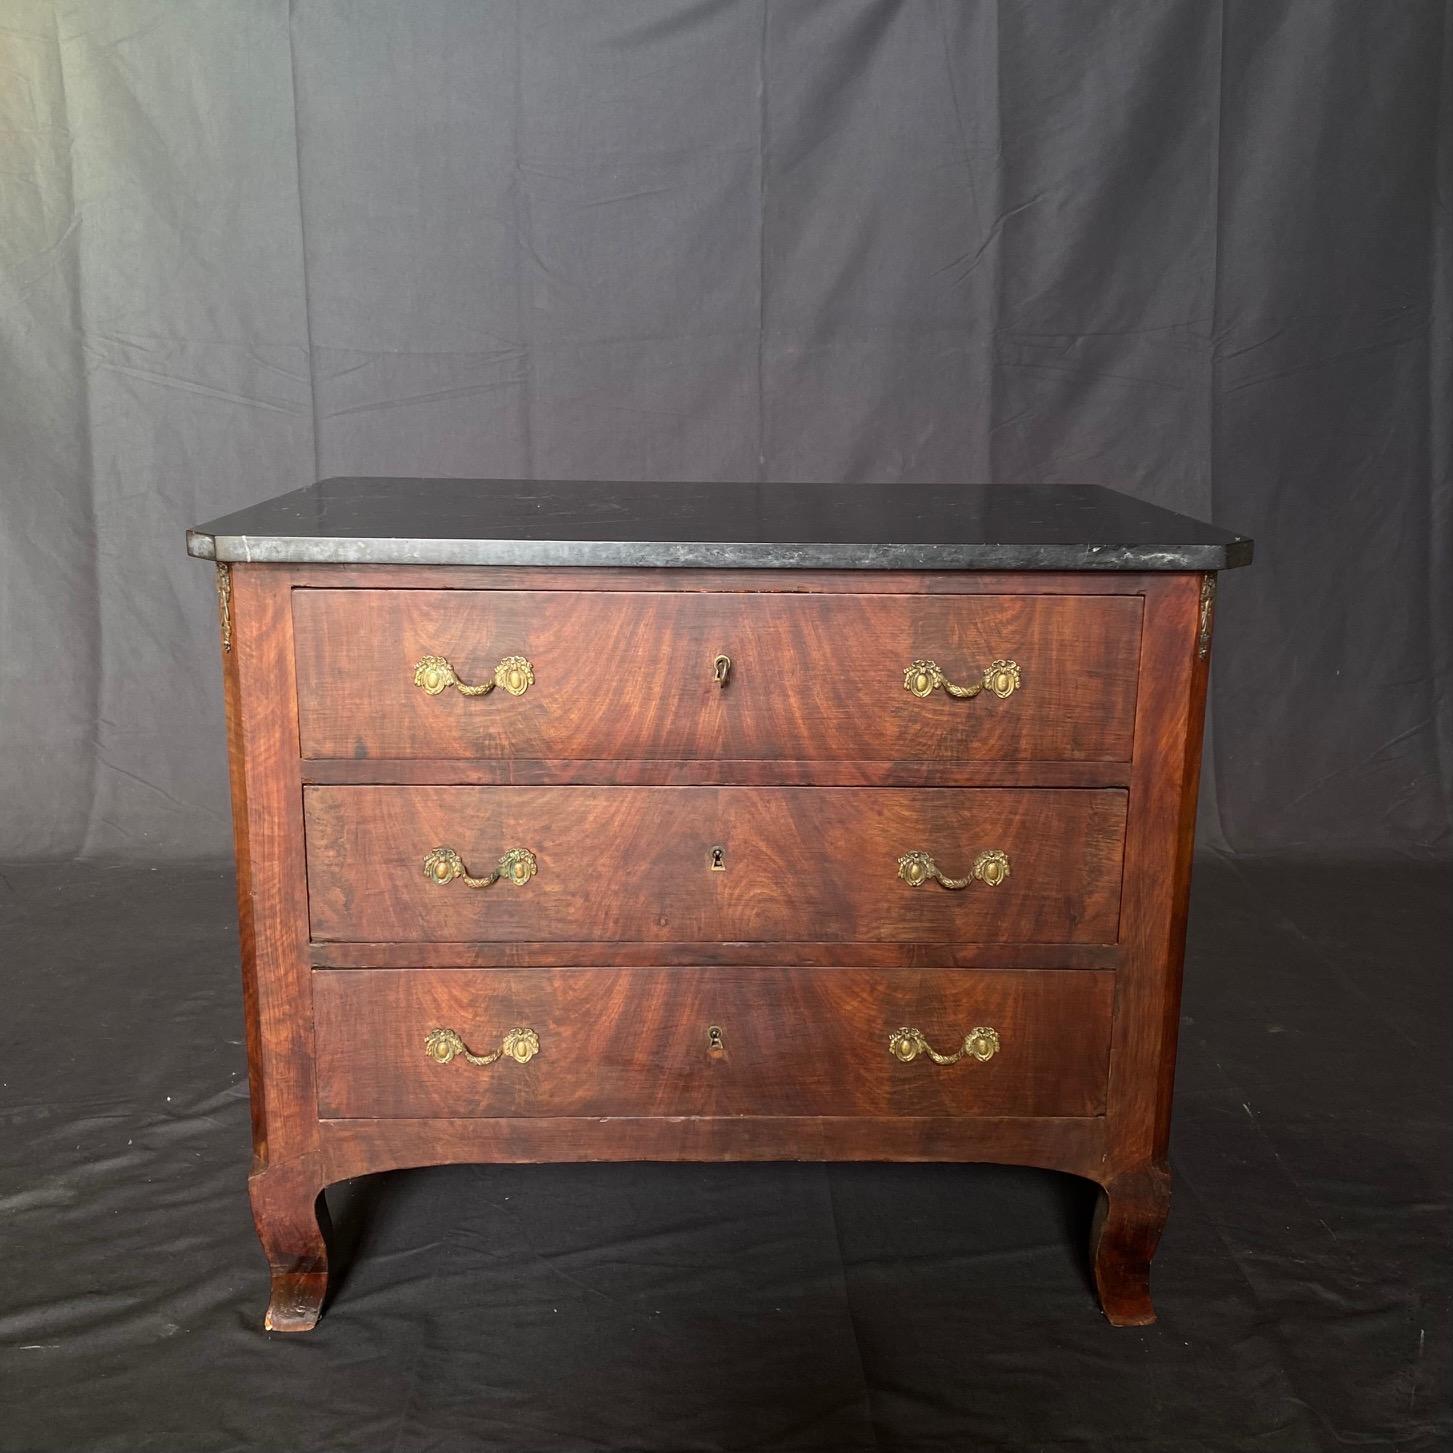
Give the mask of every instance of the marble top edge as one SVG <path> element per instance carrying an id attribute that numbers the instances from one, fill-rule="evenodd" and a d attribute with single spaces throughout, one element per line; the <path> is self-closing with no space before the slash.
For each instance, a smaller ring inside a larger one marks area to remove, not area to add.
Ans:
<path id="1" fill-rule="evenodd" d="M 838 544 L 764 545 L 758 542 L 646 542 L 638 545 L 612 541 L 465 541 L 450 539 L 321 539 L 314 537 L 209 535 L 195 530 L 188 533 L 188 554 L 222 563 L 274 563 L 588 567 L 915 569 L 1213 571 L 1250 564 L 1252 541 L 1161 548 L 1105 545 L 921 544 L 848 545 Z"/>
<path id="2" fill-rule="evenodd" d="M 1251 540 L 1098 485 L 913 485 L 704 483 L 332 478 L 234 513 L 188 532 L 188 553 L 220 562 L 457 565 L 894 569 L 1101 570 L 1220 570 L 1250 563 Z"/>

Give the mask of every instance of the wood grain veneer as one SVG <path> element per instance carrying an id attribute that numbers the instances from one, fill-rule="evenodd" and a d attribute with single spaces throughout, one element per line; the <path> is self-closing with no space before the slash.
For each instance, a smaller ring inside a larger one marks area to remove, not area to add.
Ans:
<path id="1" fill-rule="evenodd" d="M 311 787 L 305 790 L 312 937 L 317 940 L 411 941 L 580 940 L 593 942 L 772 941 L 799 937 L 808 927 L 819 941 L 1111 943 L 1117 934 L 1127 795 L 1122 790 L 1017 792 L 971 789 Z M 540 871 L 523 887 L 501 882 L 484 890 L 434 882 L 421 871 L 424 857 L 440 845 L 454 848 L 476 876 L 489 872 L 503 852 L 520 846 L 534 852 Z M 911 887 L 898 877 L 898 857 L 913 850 L 929 851 L 947 874 L 967 875 L 980 849 L 1006 851 L 1012 867 L 1007 881 L 950 891 L 932 883 Z M 713 847 L 722 848 L 723 871 L 710 867 Z"/>
<path id="2" fill-rule="evenodd" d="M 775 972 L 659 969 L 467 972 L 393 970 L 317 972 L 313 977 L 319 1113 L 323 1118 L 614 1116 L 867 1115 L 942 1116 L 987 1114 L 1091 1116 L 1103 1113 L 1113 985 L 1111 973 L 818 970 L 784 968 Z M 527 1065 L 503 1059 L 488 1067 L 434 1063 L 422 1050 L 430 1030 L 451 1027 L 478 1051 L 489 1051 L 515 1025 L 536 1030 L 543 1046 Z M 993 1025 L 1003 1042 L 993 1058 L 940 1066 L 924 1056 L 902 1064 L 889 1051 L 889 1036 L 901 1026 L 918 1027 L 938 1052 L 952 1054 L 976 1025 Z M 721 1030 L 721 1048 L 713 1053 L 707 1035 L 712 1026 Z"/>
<path id="3" fill-rule="evenodd" d="M 508 758 L 940 760 L 1129 760 L 1142 605 L 1138 597 L 802 595 L 513 591 L 309 589 L 294 594 L 300 729 L 304 755 L 314 758 Z M 498 660 L 520 654 L 534 667 L 535 683 L 522 696 L 427 696 L 413 685 L 413 665 L 426 654 L 446 657 L 465 681 L 488 681 Z M 904 689 L 904 671 L 919 658 L 934 659 L 953 680 L 971 682 L 995 659 L 1015 659 L 1029 671 L 1027 686 L 1002 700 L 987 692 L 972 700 L 953 700 L 941 691 L 920 700 Z M 733 661 L 727 686 L 717 686 L 711 664 L 720 652 Z"/>

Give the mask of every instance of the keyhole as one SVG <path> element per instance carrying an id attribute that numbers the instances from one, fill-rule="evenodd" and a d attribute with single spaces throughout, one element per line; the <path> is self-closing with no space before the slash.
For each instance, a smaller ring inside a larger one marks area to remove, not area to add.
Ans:
<path id="1" fill-rule="evenodd" d="M 720 846 L 715 846 L 710 849 L 710 871 L 725 872 L 725 849 Z"/>
<path id="2" fill-rule="evenodd" d="M 725 1054 L 725 1048 L 722 1031 L 720 1027 L 714 1025 L 708 1027 L 708 1055 L 714 1058 L 722 1058 Z"/>

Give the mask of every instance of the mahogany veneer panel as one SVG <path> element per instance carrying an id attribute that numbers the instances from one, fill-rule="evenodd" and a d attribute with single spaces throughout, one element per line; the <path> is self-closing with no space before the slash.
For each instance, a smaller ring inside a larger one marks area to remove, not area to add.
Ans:
<path id="1" fill-rule="evenodd" d="M 899 596 L 426 590 L 308 589 L 293 592 L 302 755 L 312 758 L 618 759 L 1061 760 L 1130 759 L 1143 604 L 1138 596 Z M 536 682 L 519 698 L 500 690 L 472 699 L 450 690 L 431 698 L 413 684 L 414 663 L 427 654 L 446 656 L 464 681 L 488 681 L 499 659 L 522 654 L 533 666 Z M 905 669 L 917 658 L 933 659 L 954 682 L 973 682 L 994 659 L 1016 660 L 1024 682 L 1009 698 L 915 697 L 903 687 Z M 720 652 L 733 662 L 728 686 L 717 686 L 711 667 Z"/>
<path id="2" fill-rule="evenodd" d="M 323 1119 L 318 1122 L 322 1176 L 328 1183 L 375 1171 L 447 1163 L 502 1163 L 658 1161 L 988 1161 L 1050 1168 L 1096 1179 L 1104 1172 L 1107 1138 L 1105 1117 L 997 1116 L 769 1116 Z"/>
<path id="3" fill-rule="evenodd" d="M 316 971 L 313 975 L 319 1114 L 325 1118 L 443 1117 L 837 1115 L 1096 1115 L 1103 1111 L 1114 975 L 1107 972 L 1001 972 L 720 969 L 692 971 L 657 969 L 568 971 Z M 536 1030 L 542 1047 L 528 1065 L 502 1059 L 490 1066 L 434 1062 L 424 1052 L 425 1037 L 436 1028 L 453 1028 L 476 1053 L 490 1052 L 515 1025 Z M 901 1026 L 917 1027 L 938 1052 L 952 1054 L 980 1024 L 996 1029 L 1002 1047 L 985 1063 L 968 1056 L 945 1067 L 922 1055 L 905 1065 L 888 1052 L 889 1036 Z M 721 1054 L 709 1053 L 708 1029 L 721 1029 Z"/>
<path id="4" fill-rule="evenodd" d="M 1129 785 L 1129 762 L 1014 761 L 899 761 L 849 762 L 829 760 L 793 761 L 788 759 L 696 760 L 385 758 L 345 759 L 309 759 L 302 764 L 305 783 L 323 785 L 462 785 L 759 786 L 853 786 L 1096 787 Z"/>
<path id="5" fill-rule="evenodd" d="M 900 789 L 851 788 L 311 787 L 304 789 L 312 938 L 369 941 L 768 941 L 813 938 L 819 941 L 1112 943 L 1117 931 L 1127 794 L 1120 790 Z M 539 874 L 521 887 L 502 881 L 484 890 L 434 882 L 421 869 L 426 854 L 443 845 L 457 850 L 473 875 L 487 875 L 505 850 L 526 847 L 538 858 Z M 1007 852 L 1011 876 L 994 887 L 978 881 L 954 892 L 931 882 L 914 888 L 898 878 L 897 858 L 908 851 L 929 851 L 945 874 L 963 877 L 984 848 Z M 713 845 L 724 848 L 724 872 L 709 867 Z"/>

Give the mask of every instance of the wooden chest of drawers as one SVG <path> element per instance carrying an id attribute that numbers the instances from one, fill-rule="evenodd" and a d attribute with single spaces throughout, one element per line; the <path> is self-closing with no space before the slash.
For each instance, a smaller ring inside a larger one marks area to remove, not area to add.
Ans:
<path id="1" fill-rule="evenodd" d="M 191 532 L 189 549 L 217 563 L 238 866 L 254 1140 L 252 1208 L 273 1275 L 267 1327 L 303 1331 L 317 1322 L 328 1278 L 322 1187 L 367 1171 L 454 1161 L 737 1159 L 989 1160 L 1058 1168 L 1100 1183 L 1093 1266 L 1105 1314 L 1116 1324 L 1149 1322 L 1148 1267 L 1168 1209 L 1167 1143 L 1185 913 L 1216 570 L 1250 560 L 1250 542 L 1094 487 L 643 485 L 336 479 Z"/>

